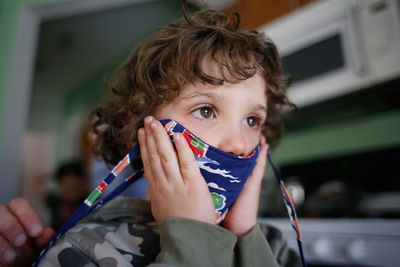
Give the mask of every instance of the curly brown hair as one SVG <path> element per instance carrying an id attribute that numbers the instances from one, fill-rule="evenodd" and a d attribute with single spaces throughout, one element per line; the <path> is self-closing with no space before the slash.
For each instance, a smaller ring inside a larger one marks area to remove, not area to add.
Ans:
<path id="1" fill-rule="evenodd" d="M 280 118 L 280 112 L 283 107 L 293 105 L 287 100 L 286 91 L 291 78 L 283 73 L 281 61 L 275 45 L 261 33 L 253 30 L 238 31 L 239 15 L 235 13 L 228 15 L 218 11 L 204 10 L 189 14 L 184 5 L 183 10 L 184 16 L 170 24 L 163 27 L 148 40 L 136 49 L 130 56 L 115 72 L 110 82 L 105 84 L 111 92 L 103 105 L 93 111 L 91 117 L 93 129 L 97 136 L 95 147 L 95 154 L 103 157 L 105 161 L 115 164 L 125 155 L 136 141 L 138 128 L 143 127 L 143 119 L 149 115 L 153 115 L 157 107 L 165 101 L 170 101 L 178 95 L 183 84 L 199 82 L 212 85 L 221 85 L 225 82 L 232 83 L 238 83 L 259 73 L 264 77 L 267 85 L 266 91 L 267 97 L 267 119 L 263 127 L 263 133 L 269 142 L 276 143 L 282 133 L 282 124 Z M 208 74 L 206 61 L 214 63 L 219 68 L 219 72 L 214 75 Z"/>

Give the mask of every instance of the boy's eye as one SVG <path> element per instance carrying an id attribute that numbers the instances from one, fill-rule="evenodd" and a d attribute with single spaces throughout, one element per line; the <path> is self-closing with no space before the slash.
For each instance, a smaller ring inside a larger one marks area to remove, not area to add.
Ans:
<path id="1" fill-rule="evenodd" d="M 253 128 L 257 126 L 258 121 L 257 118 L 253 117 L 248 117 L 247 120 L 247 124 L 251 127 Z"/>
<path id="2" fill-rule="evenodd" d="M 204 107 L 200 109 L 200 114 L 205 118 L 210 118 L 212 115 L 212 110 L 208 107 Z"/>
<path id="3" fill-rule="evenodd" d="M 211 107 L 204 106 L 206 107 L 202 107 L 196 110 L 195 110 L 193 114 L 198 117 L 208 119 L 213 117 L 213 111 Z"/>

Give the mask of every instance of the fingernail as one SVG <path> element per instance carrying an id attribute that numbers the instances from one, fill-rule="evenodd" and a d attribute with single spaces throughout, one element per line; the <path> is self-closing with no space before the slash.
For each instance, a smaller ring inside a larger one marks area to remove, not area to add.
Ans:
<path id="1" fill-rule="evenodd" d="M 156 129 L 157 126 L 155 122 L 152 122 L 150 126 L 152 129 Z"/>
<path id="2" fill-rule="evenodd" d="M 142 128 L 141 127 L 138 131 L 138 135 L 139 135 L 143 136 L 144 134 L 144 129 Z"/>
<path id="3" fill-rule="evenodd" d="M 147 116 L 145 119 L 145 123 L 150 124 L 152 121 L 152 117 L 151 116 Z"/>
<path id="4" fill-rule="evenodd" d="M 36 223 L 35 223 L 31 225 L 30 229 L 30 233 L 34 236 L 40 233 L 41 229 L 42 229 L 40 225 Z"/>
<path id="5" fill-rule="evenodd" d="M 7 249 L 3 254 L 3 258 L 6 262 L 10 263 L 11 262 L 15 259 L 16 255 L 15 251 L 11 249 Z"/>
<path id="6" fill-rule="evenodd" d="M 27 240 L 27 236 L 24 234 L 22 233 L 20 234 L 15 238 L 14 243 L 15 246 L 18 247 L 22 246 L 26 241 Z"/>
<path id="7" fill-rule="evenodd" d="M 173 136 L 173 137 L 175 141 L 179 141 L 181 137 L 179 134 L 175 133 Z"/>

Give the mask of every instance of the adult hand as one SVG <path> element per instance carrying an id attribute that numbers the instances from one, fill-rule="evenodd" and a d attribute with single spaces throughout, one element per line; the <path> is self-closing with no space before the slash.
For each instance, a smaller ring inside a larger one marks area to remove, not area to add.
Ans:
<path id="1" fill-rule="evenodd" d="M 22 198 L 16 198 L 11 200 L 7 206 L 0 204 L 0 266 L 10 264 L 6 266 L 26 266 L 32 263 L 44 247 L 51 239 L 54 235 L 54 230 L 47 227 L 45 228 L 28 201 Z"/>
<path id="2" fill-rule="evenodd" d="M 174 134 L 175 150 L 168 135 L 160 122 L 151 117 L 145 118 L 145 127 L 138 130 L 138 136 L 142 160 L 144 167 L 144 176 L 148 182 L 150 191 L 151 205 L 153 216 L 158 223 L 169 217 L 180 217 L 192 219 L 209 223 L 216 224 L 216 216 L 211 196 L 206 183 L 200 172 L 199 168 L 192 152 L 187 142 L 181 133 Z"/>
<path id="3" fill-rule="evenodd" d="M 239 239 L 251 231 L 257 221 L 257 216 L 261 185 L 265 170 L 267 158 L 268 145 L 266 144 L 265 137 L 261 136 L 261 145 L 256 165 L 236 200 L 230 209 L 222 225 L 222 226 L 236 234 Z"/>

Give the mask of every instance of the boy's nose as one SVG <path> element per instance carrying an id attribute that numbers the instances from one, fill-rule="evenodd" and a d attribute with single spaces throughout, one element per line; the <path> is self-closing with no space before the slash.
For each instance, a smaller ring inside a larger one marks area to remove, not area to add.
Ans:
<path id="1" fill-rule="evenodd" d="M 240 131 L 241 130 L 229 128 L 231 129 L 225 129 L 225 130 L 221 132 L 221 136 L 218 148 L 223 151 L 238 156 L 245 156 L 246 154 L 246 143 L 244 138 Z"/>

